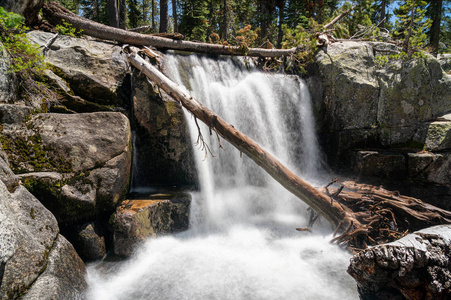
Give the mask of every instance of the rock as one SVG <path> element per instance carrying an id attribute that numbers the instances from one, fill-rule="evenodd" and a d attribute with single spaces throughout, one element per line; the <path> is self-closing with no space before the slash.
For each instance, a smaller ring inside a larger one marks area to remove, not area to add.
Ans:
<path id="1" fill-rule="evenodd" d="M 143 76 L 139 77 L 134 76 L 134 85 L 133 104 L 135 131 L 134 149 L 135 161 L 139 160 L 139 164 L 134 166 L 133 185 L 134 190 L 158 186 L 181 186 L 192 188 L 197 186 L 197 174 L 186 120 L 180 104 L 149 83 Z"/>
<path id="2" fill-rule="evenodd" d="M 358 151 L 356 161 L 357 162 L 356 169 L 359 175 L 364 176 L 369 176 L 384 177 L 393 180 L 398 180 L 401 178 L 405 178 L 407 172 L 406 167 L 406 160 L 404 155 L 397 153 L 384 152 L 372 151 Z"/>
<path id="3" fill-rule="evenodd" d="M 388 62 L 382 63 L 375 57 L 385 55 L 381 50 L 396 50 L 396 46 L 388 43 L 372 42 L 345 42 L 332 44 L 319 50 L 309 71 L 311 77 L 307 79 L 316 109 L 322 141 L 328 156 L 329 162 L 336 168 L 352 169 L 361 175 L 377 177 L 383 180 L 396 178 L 398 183 L 420 185 L 427 188 L 428 184 L 442 190 L 438 185 L 445 185 L 451 188 L 447 170 L 449 164 L 444 153 L 449 153 L 451 146 L 451 101 L 451 77 L 442 70 L 445 58 L 440 61 L 430 56 L 408 60 L 393 60 L 387 56 Z M 408 155 L 428 150 L 435 159 L 431 162 L 427 161 L 422 158 Z"/>
<path id="4" fill-rule="evenodd" d="M 10 72 L 9 68 L 10 64 L 10 58 L 8 52 L 0 41 L 0 103 L 8 103 L 13 102 L 16 98 L 16 92 L 17 88 L 15 73 Z M 10 1 L 13 2 L 15 1 Z"/>
<path id="5" fill-rule="evenodd" d="M 361 251 L 352 257 L 347 271 L 357 282 L 360 295 L 362 299 L 448 299 L 451 295 L 451 247 L 451 225 L 442 225 L 421 230 L 408 235 L 395 242 L 376 246 Z"/>
<path id="6" fill-rule="evenodd" d="M 378 70 L 378 74 L 380 85 L 378 109 L 378 123 L 382 126 L 391 126 L 400 125 L 404 126 L 417 124 L 421 122 L 432 120 L 445 113 L 451 111 L 451 104 L 449 100 L 451 97 L 451 78 L 444 73 L 437 60 L 432 57 L 428 56 L 427 57 L 395 64 L 391 67 Z"/>
<path id="7" fill-rule="evenodd" d="M 344 43 L 335 43 L 319 51 L 315 59 L 316 63 L 321 79 L 323 105 L 327 108 L 325 112 L 328 126 L 332 130 L 340 130 L 362 128 L 369 128 L 377 124 L 379 85 L 377 78 L 373 75 L 376 69 L 372 47 L 368 44 L 353 42 L 348 42 Z"/>
<path id="8" fill-rule="evenodd" d="M 75 114 L 71 115 L 63 114 L 38 114 L 32 117 L 28 125 L 40 136 L 43 146 L 54 150 L 60 159 L 69 163 L 73 172 L 78 172 L 95 168 L 101 166 L 110 160 L 128 150 L 130 143 L 130 129 L 128 120 L 125 115 L 118 113 L 111 113 L 97 112 L 99 113 Z"/>
<path id="9" fill-rule="evenodd" d="M 19 184 L 19 179 L 11 170 L 9 166 L 9 162 L 6 154 L 3 150 L 0 144 L 0 180 L 4 183 L 7 188 L 9 192 L 13 192 L 15 189 Z"/>
<path id="10" fill-rule="evenodd" d="M 438 151 L 451 150 L 451 121 L 437 121 L 429 124 L 427 131 L 427 135 L 424 144 L 424 149 L 428 151 Z"/>
<path id="11" fill-rule="evenodd" d="M 116 212 L 114 220 L 114 253 L 118 255 L 126 256 L 130 255 L 135 247 L 149 237 L 155 237 L 188 229 L 189 221 L 189 210 L 191 199 L 190 194 L 179 194 L 173 195 L 157 194 L 149 196 L 149 199 L 137 200 L 127 200 L 123 202 Z"/>
<path id="12" fill-rule="evenodd" d="M 26 187 L 49 208 L 57 218 L 60 223 L 70 223 L 83 220 L 105 212 L 112 212 L 119 201 L 127 191 L 130 174 L 131 160 L 131 135 L 128 119 L 120 113 L 99 112 L 99 113 L 65 115 L 67 114 L 41 114 L 33 115 L 24 127 L 19 130 L 9 130 L 5 128 L 3 132 L 4 140 L 7 144 L 6 150 L 16 172 L 22 173 L 21 178 Z"/>
<path id="13" fill-rule="evenodd" d="M 437 58 L 443 70 L 448 73 L 451 71 L 451 54 L 447 53 L 448 54 L 439 54 Z"/>
<path id="14" fill-rule="evenodd" d="M 33 108 L 27 106 L 10 104 L 0 104 L 0 122 L 3 126 L 6 124 L 14 124 L 19 125 L 25 122 L 25 121 L 29 115 L 33 112 Z"/>
<path id="15" fill-rule="evenodd" d="M 106 254 L 105 237 L 100 226 L 94 222 L 90 222 L 79 226 L 73 226 L 67 230 L 66 236 L 72 240 L 72 243 L 77 250 L 77 252 L 84 261 L 92 261 L 102 259 Z"/>
<path id="16" fill-rule="evenodd" d="M 63 273 L 70 271 L 72 278 L 70 282 L 57 281 L 47 282 L 46 288 L 34 292 L 34 296 L 25 299 L 47 299 L 48 291 L 54 289 L 59 290 L 61 295 L 70 294 L 81 298 L 87 286 L 84 277 L 85 268 L 77 254 L 66 241 L 65 249 L 60 249 L 58 245 L 64 239 L 59 233 L 58 225 L 54 216 L 31 194 L 21 185 L 12 193 L 8 192 L 5 185 L 0 181 L 0 219 L 2 225 L 0 229 L 0 275 L 1 288 L 0 293 L 0 299 L 14 299 L 20 296 L 25 297 L 27 292 L 34 290 L 34 285 L 41 281 L 41 276 L 45 276 L 48 272 L 52 272 L 54 277 L 61 278 L 68 276 Z M 68 299 L 63 297 L 53 299 Z M 72 285 L 76 280 L 76 284 Z"/>
<path id="17" fill-rule="evenodd" d="M 28 26 L 29 25 L 34 23 L 37 21 L 39 12 L 42 7 L 44 3 L 44 0 L 0 0 L 0 6 L 3 6 L 5 10 L 13 12 L 19 14 L 23 15 Z"/>
<path id="18" fill-rule="evenodd" d="M 68 299 L 80 300 L 85 299 L 84 291 L 88 288 L 85 278 L 86 274 L 84 263 L 78 255 L 74 248 L 62 235 L 58 235 L 58 237 L 48 256 L 48 266 L 45 270 L 33 284 L 26 294 L 20 298 L 24 300 L 44 299 L 53 300 L 59 299 L 63 300 Z"/>
<path id="19" fill-rule="evenodd" d="M 90 37 L 76 38 L 64 35 L 59 35 L 46 54 L 46 60 L 51 66 L 54 73 L 66 81 L 73 92 L 85 100 L 103 105 L 110 105 L 122 107 L 128 107 L 130 100 L 126 92 L 129 88 L 130 83 L 126 80 L 128 68 L 120 47 L 110 43 L 100 42 Z M 38 31 L 31 31 L 27 35 L 30 40 L 42 47 L 54 34 Z"/>

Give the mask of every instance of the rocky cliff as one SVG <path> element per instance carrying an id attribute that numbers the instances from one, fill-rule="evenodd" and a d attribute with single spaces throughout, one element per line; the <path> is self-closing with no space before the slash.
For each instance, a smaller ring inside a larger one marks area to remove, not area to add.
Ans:
<path id="1" fill-rule="evenodd" d="M 330 45 L 319 50 L 311 69 L 312 76 L 308 79 L 311 91 L 316 107 L 322 142 L 328 155 L 329 161 L 337 170 L 347 170 L 363 178 L 370 178 L 373 183 L 384 183 L 399 190 L 401 183 L 408 187 L 403 191 L 448 209 L 450 208 L 451 192 L 449 179 L 451 174 L 451 76 L 444 71 L 449 72 L 447 56 L 440 57 L 440 61 L 428 55 L 415 59 L 394 59 L 385 53 L 398 50 L 391 44 L 368 42 L 369 43 L 343 42 Z"/>

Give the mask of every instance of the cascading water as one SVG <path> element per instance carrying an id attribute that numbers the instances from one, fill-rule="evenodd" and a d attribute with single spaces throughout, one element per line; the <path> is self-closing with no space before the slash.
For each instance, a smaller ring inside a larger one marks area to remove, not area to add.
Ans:
<path id="1" fill-rule="evenodd" d="M 222 139 L 223 150 L 219 149 L 217 136 L 198 122 L 205 140 L 215 157 L 195 148 L 196 161 L 201 183 L 201 191 L 193 194 L 190 230 L 176 235 L 149 240 L 127 261 L 113 264 L 107 271 L 94 264 L 88 268 L 90 288 L 88 298 L 93 299 L 315 299 L 358 299 L 354 281 L 345 271 L 350 255 L 329 242 L 331 235 L 329 227 L 316 225 L 314 234 L 296 232 L 295 228 L 306 226 L 306 206 L 284 189 L 251 161 Z M 305 83 L 294 77 L 262 73 L 257 71 L 248 71 L 243 61 L 228 59 L 215 60 L 194 55 L 187 56 L 167 55 L 165 63 L 166 72 L 173 80 L 186 87 L 193 96 L 234 126 L 262 145 L 292 170 L 311 182 L 320 182 L 319 150 L 315 134 L 309 94 Z M 199 133 L 193 118 L 187 113 L 190 124 L 192 140 L 196 140 Z"/>

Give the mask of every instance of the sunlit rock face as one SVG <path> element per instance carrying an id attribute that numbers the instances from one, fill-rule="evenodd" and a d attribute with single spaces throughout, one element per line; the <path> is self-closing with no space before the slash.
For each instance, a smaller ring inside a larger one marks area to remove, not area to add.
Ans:
<path id="1" fill-rule="evenodd" d="M 128 72 L 128 67 L 123 53 L 120 47 L 113 43 L 99 42 L 90 37 L 76 38 L 64 35 L 60 35 L 52 44 L 46 54 L 46 60 L 51 66 L 51 71 L 64 80 L 74 95 L 81 97 L 83 100 L 102 105 L 122 107 L 129 105 L 129 99 L 122 87 Z M 37 31 L 33 31 L 27 34 L 30 40 L 38 45 L 43 46 L 53 37 L 52 33 Z"/>
<path id="2" fill-rule="evenodd" d="M 0 41 L 0 103 L 8 103 L 14 101 L 16 97 L 16 80 L 14 73 L 10 72 L 9 67 L 11 62 L 10 57 L 6 49 Z"/>
<path id="3" fill-rule="evenodd" d="M 191 198 L 190 194 L 181 193 L 172 195 L 170 194 L 161 194 L 151 195 L 146 199 L 125 200 L 117 210 L 114 219 L 114 253 L 118 255 L 125 256 L 132 254 L 133 250 L 144 243 L 149 238 L 155 238 L 161 236 L 186 230 L 188 229 Z"/>
<path id="4" fill-rule="evenodd" d="M 59 227 L 57 221 L 50 211 L 43 206 L 27 189 L 20 185 L 12 186 L 8 184 L 13 181 L 6 177 L 14 177 L 11 171 L 5 172 L 8 168 L 3 162 L 7 162 L 4 153 L 0 150 L 0 158 L 3 174 L 0 179 L 0 298 L 5 299 L 15 299 L 21 295 L 21 299 L 81 299 L 87 286 L 85 279 L 85 266 L 73 247 L 59 232 Z"/>
<path id="5" fill-rule="evenodd" d="M 387 53 L 399 50 L 394 45 L 374 42 L 363 43 L 345 42 L 330 45 L 320 49 L 312 66 L 309 81 L 319 121 L 318 125 L 323 132 L 320 136 L 327 152 L 330 164 L 338 168 L 351 169 L 362 177 L 408 183 L 414 183 L 413 188 L 417 189 L 418 185 L 431 185 L 438 190 L 430 195 L 431 201 L 439 194 L 451 199 L 450 179 L 450 174 L 448 157 L 451 152 L 451 119 L 449 113 L 451 109 L 451 76 L 445 72 L 447 63 L 446 57 L 437 59 L 428 55 L 422 58 L 398 60 L 388 58 Z M 431 164 L 418 157 L 426 150 L 432 157 Z M 443 192 L 442 185 L 448 186 L 447 191 Z M 438 171 L 439 175 L 432 175 Z"/>
<path id="6" fill-rule="evenodd" d="M 120 199 L 126 194 L 130 175 L 131 155 L 131 134 L 128 120 L 122 113 L 106 112 L 87 114 L 38 114 L 30 116 L 24 126 L 16 127 L 4 127 L 3 135 L 9 157 L 15 173 L 20 175 L 22 181 L 55 215 L 60 223 L 78 222 L 106 211 L 113 211 Z"/>

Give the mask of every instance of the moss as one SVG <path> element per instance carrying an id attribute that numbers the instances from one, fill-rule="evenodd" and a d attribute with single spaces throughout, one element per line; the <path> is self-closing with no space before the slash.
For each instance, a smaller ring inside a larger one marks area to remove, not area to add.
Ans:
<path id="1" fill-rule="evenodd" d="M 11 138 L 6 135 L 1 135 L 2 145 L 10 160 L 11 166 L 14 173 L 19 174 L 30 172 L 51 171 L 56 171 L 62 173 L 68 173 L 72 172 L 72 167 L 71 163 L 62 159 L 50 148 L 43 145 L 41 137 L 38 132 L 26 137 L 17 137 Z M 33 127 L 29 125 L 29 129 L 33 129 Z"/>
<path id="2" fill-rule="evenodd" d="M 30 214 L 31 218 L 34 219 L 36 218 L 34 217 L 36 217 L 34 213 L 34 209 L 32 208 L 31 207 Z"/>

